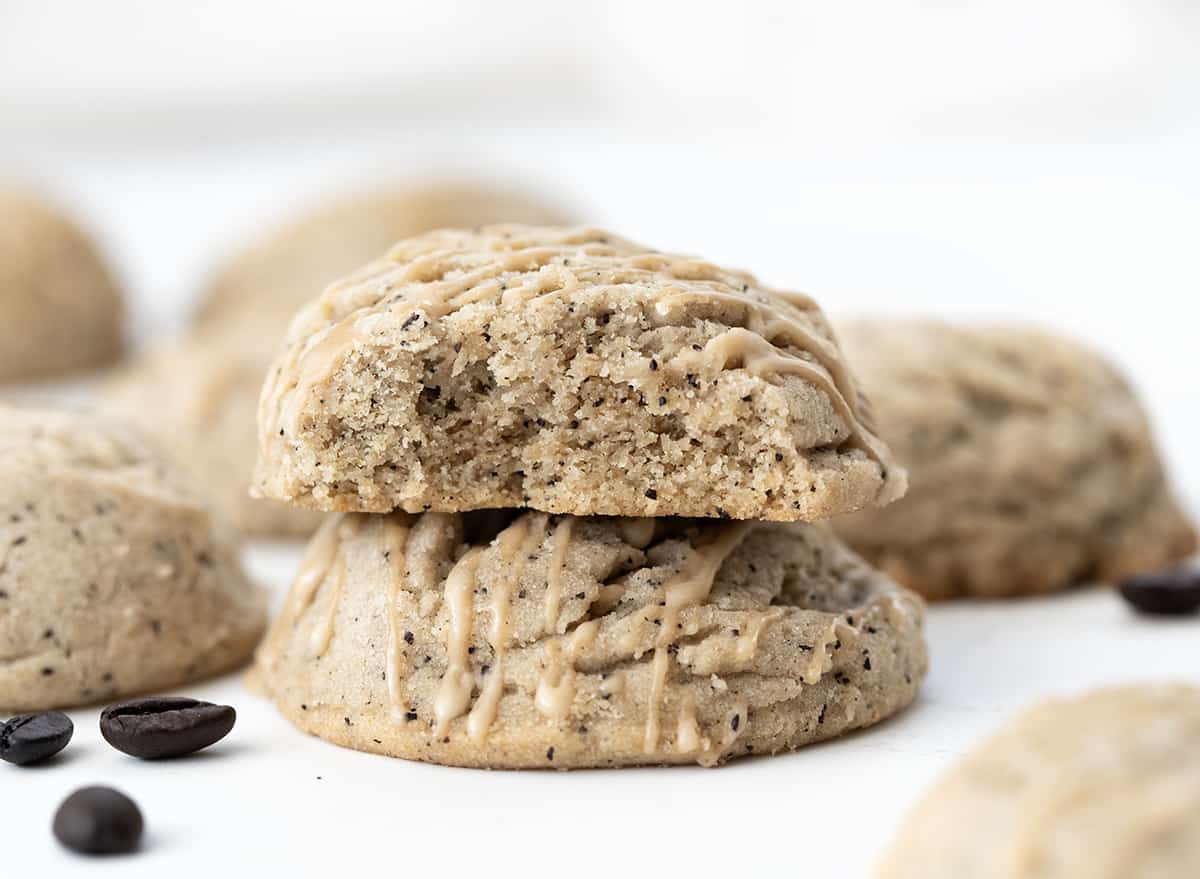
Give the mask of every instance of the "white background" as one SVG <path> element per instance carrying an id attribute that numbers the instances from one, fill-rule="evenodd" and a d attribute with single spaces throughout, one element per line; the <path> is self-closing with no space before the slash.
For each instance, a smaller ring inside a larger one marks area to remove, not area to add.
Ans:
<path id="1" fill-rule="evenodd" d="M 84 216 L 112 254 L 133 296 L 138 343 L 159 339 L 183 326 L 188 304 L 221 257 L 277 216 L 342 187 L 466 174 L 514 181 L 575 206 L 579 216 L 660 248 L 688 251 L 749 268 L 771 283 L 809 290 L 834 314 L 866 311 L 1016 318 L 1046 324 L 1093 342 L 1119 361 L 1144 393 L 1181 493 L 1200 511 L 1200 374 L 1195 349 L 1200 317 L 1200 7 L 1188 0 L 678 4 L 644 2 L 294 3 L 0 0 L 0 177 L 38 182 Z M 1195 624 L 1137 622 L 1106 591 L 1092 591 L 1046 601 L 934 609 L 929 626 L 934 668 L 919 705 L 883 728 L 794 755 L 702 770 L 508 774 L 444 770 L 348 753 L 297 734 L 233 678 L 195 690 L 236 703 L 242 716 L 231 740 L 200 760 L 143 765 L 108 750 L 95 733 L 95 712 L 77 712 L 78 739 L 58 766 L 0 773 L 6 804 L 0 839 L 7 868 L 79 865 L 56 850 L 47 830 L 53 807 L 76 784 L 102 780 L 125 788 L 144 804 L 150 829 L 145 855 L 86 869 L 134 875 L 204 875 L 211 857 L 236 876 L 249 867 L 325 876 L 365 869 L 403 875 L 464 873 L 618 875 L 669 869 L 701 875 L 762 875 L 768 870 L 862 877 L 916 794 L 971 742 L 1037 696 L 1113 681 L 1200 675 L 1200 633 Z M 249 555 L 257 572 L 282 590 L 295 563 L 295 550 L 256 546 Z"/>

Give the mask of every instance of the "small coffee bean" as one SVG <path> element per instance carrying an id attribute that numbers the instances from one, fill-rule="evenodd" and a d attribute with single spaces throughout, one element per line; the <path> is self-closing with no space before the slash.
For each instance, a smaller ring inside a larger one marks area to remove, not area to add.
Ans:
<path id="1" fill-rule="evenodd" d="M 1119 584 L 1120 591 L 1125 600 L 1140 612 L 1155 615 L 1187 615 L 1200 611 L 1200 570 L 1183 567 L 1136 576 L 1126 579 Z"/>
<path id="2" fill-rule="evenodd" d="M 84 854 L 122 854 L 137 850 L 143 830 L 143 818 L 136 804 L 123 793 L 108 787 L 94 786 L 77 790 L 62 803 L 54 817 L 52 828 L 54 835 L 62 845 L 73 851 Z"/>
<path id="3" fill-rule="evenodd" d="M 68 716 L 60 712 L 44 712 L 15 716 L 0 726 L 0 759 L 18 765 L 28 765 L 45 760 L 63 750 L 71 740 L 74 729 L 73 724 Z"/>
<path id="4" fill-rule="evenodd" d="M 103 737 L 116 749 L 141 759 L 157 759 L 183 756 L 210 746 L 226 736 L 234 726 L 236 715 L 234 708 L 182 697 L 150 697 L 129 701 L 108 707 L 101 713 L 100 727 Z"/>

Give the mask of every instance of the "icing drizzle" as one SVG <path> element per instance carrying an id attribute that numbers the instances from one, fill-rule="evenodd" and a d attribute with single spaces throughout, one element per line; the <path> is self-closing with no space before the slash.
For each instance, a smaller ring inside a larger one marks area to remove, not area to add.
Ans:
<path id="1" fill-rule="evenodd" d="M 579 653 L 588 647 L 595 640 L 600 624 L 600 620 L 590 620 L 582 623 L 569 635 L 551 640 L 546 647 L 546 661 L 535 692 L 535 704 L 540 713 L 551 719 L 562 720 L 568 716 L 576 692 L 576 676 L 575 661 Z"/>
<path id="2" fill-rule="evenodd" d="M 561 599 L 561 578 L 567 550 L 571 537 L 574 519 L 570 517 L 564 517 L 557 526 L 553 535 L 550 564 L 547 576 L 547 590 L 545 608 L 545 629 L 551 633 L 557 631 Z"/>
<path id="3" fill-rule="evenodd" d="M 683 610 L 701 603 L 708 597 L 720 567 L 751 531 L 754 526 L 754 522 L 738 522 L 724 529 L 714 541 L 692 550 L 682 569 L 664 585 L 664 603 L 657 618 L 659 624 L 651 670 L 651 684 L 647 700 L 647 719 L 644 740 L 644 751 L 650 755 L 657 750 L 660 736 L 660 713 L 671 660 L 671 648 L 676 642 L 680 615 Z"/>
<path id="4" fill-rule="evenodd" d="M 483 688 L 468 717 L 468 735 L 475 744 L 482 742 L 495 719 L 504 686 L 504 667 L 505 653 L 510 635 L 511 595 L 527 565 L 529 555 L 544 539 L 548 521 L 547 514 L 537 513 L 519 517 L 495 538 L 505 569 L 499 581 L 492 589 L 491 622 L 488 637 L 494 656 Z"/>
<path id="5" fill-rule="evenodd" d="M 473 621 L 473 599 L 477 571 L 482 549 L 477 547 L 467 551 L 450 572 L 444 588 L 444 599 L 449 611 L 447 642 L 447 669 L 442 679 L 434 704 L 435 725 L 434 736 L 444 736 L 451 721 L 466 711 L 474 688 L 474 678 L 469 663 L 469 644 Z"/>

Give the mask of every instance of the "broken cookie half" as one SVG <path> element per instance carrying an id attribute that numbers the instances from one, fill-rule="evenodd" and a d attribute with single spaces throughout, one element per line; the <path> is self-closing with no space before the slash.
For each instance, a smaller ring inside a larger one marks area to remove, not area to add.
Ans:
<path id="1" fill-rule="evenodd" d="M 874 433 L 867 405 L 819 308 L 808 297 L 769 290 L 747 275 L 692 258 L 662 254 L 595 229 L 501 226 L 475 230 L 445 230 L 400 242 L 385 258 L 332 286 L 294 318 L 283 353 L 272 367 L 259 405 L 260 451 L 255 483 L 259 494 L 305 507 L 342 512 L 456 512 L 482 508 L 521 507 L 574 515 L 675 516 L 811 521 L 894 500 L 905 492 L 906 475 Z"/>

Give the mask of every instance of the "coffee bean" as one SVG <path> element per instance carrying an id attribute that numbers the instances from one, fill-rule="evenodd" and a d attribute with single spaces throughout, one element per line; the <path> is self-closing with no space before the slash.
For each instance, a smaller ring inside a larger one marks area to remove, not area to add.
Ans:
<path id="1" fill-rule="evenodd" d="M 136 804 L 123 793 L 108 787 L 93 786 L 77 790 L 62 803 L 54 817 L 52 830 L 59 842 L 69 849 L 82 854 L 122 854 L 137 850 L 143 830 L 143 818 Z"/>
<path id="2" fill-rule="evenodd" d="M 1120 583 L 1119 588 L 1122 595 L 1132 606 L 1143 613 L 1155 615 L 1187 615 L 1200 611 L 1200 570 L 1183 567 L 1131 577 Z"/>
<path id="3" fill-rule="evenodd" d="M 235 708 L 181 697 L 150 697 L 129 701 L 108 707 L 101 714 L 100 727 L 103 737 L 116 749 L 141 759 L 155 759 L 175 757 L 193 753 L 217 742 L 230 732 L 236 720 Z"/>
<path id="4" fill-rule="evenodd" d="M 0 759 L 18 765 L 29 765 L 49 758 L 64 749 L 72 738 L 74 727 L 69 717 L 61 712 L 43 712 L 16 716 L 0 726 Z"/>

